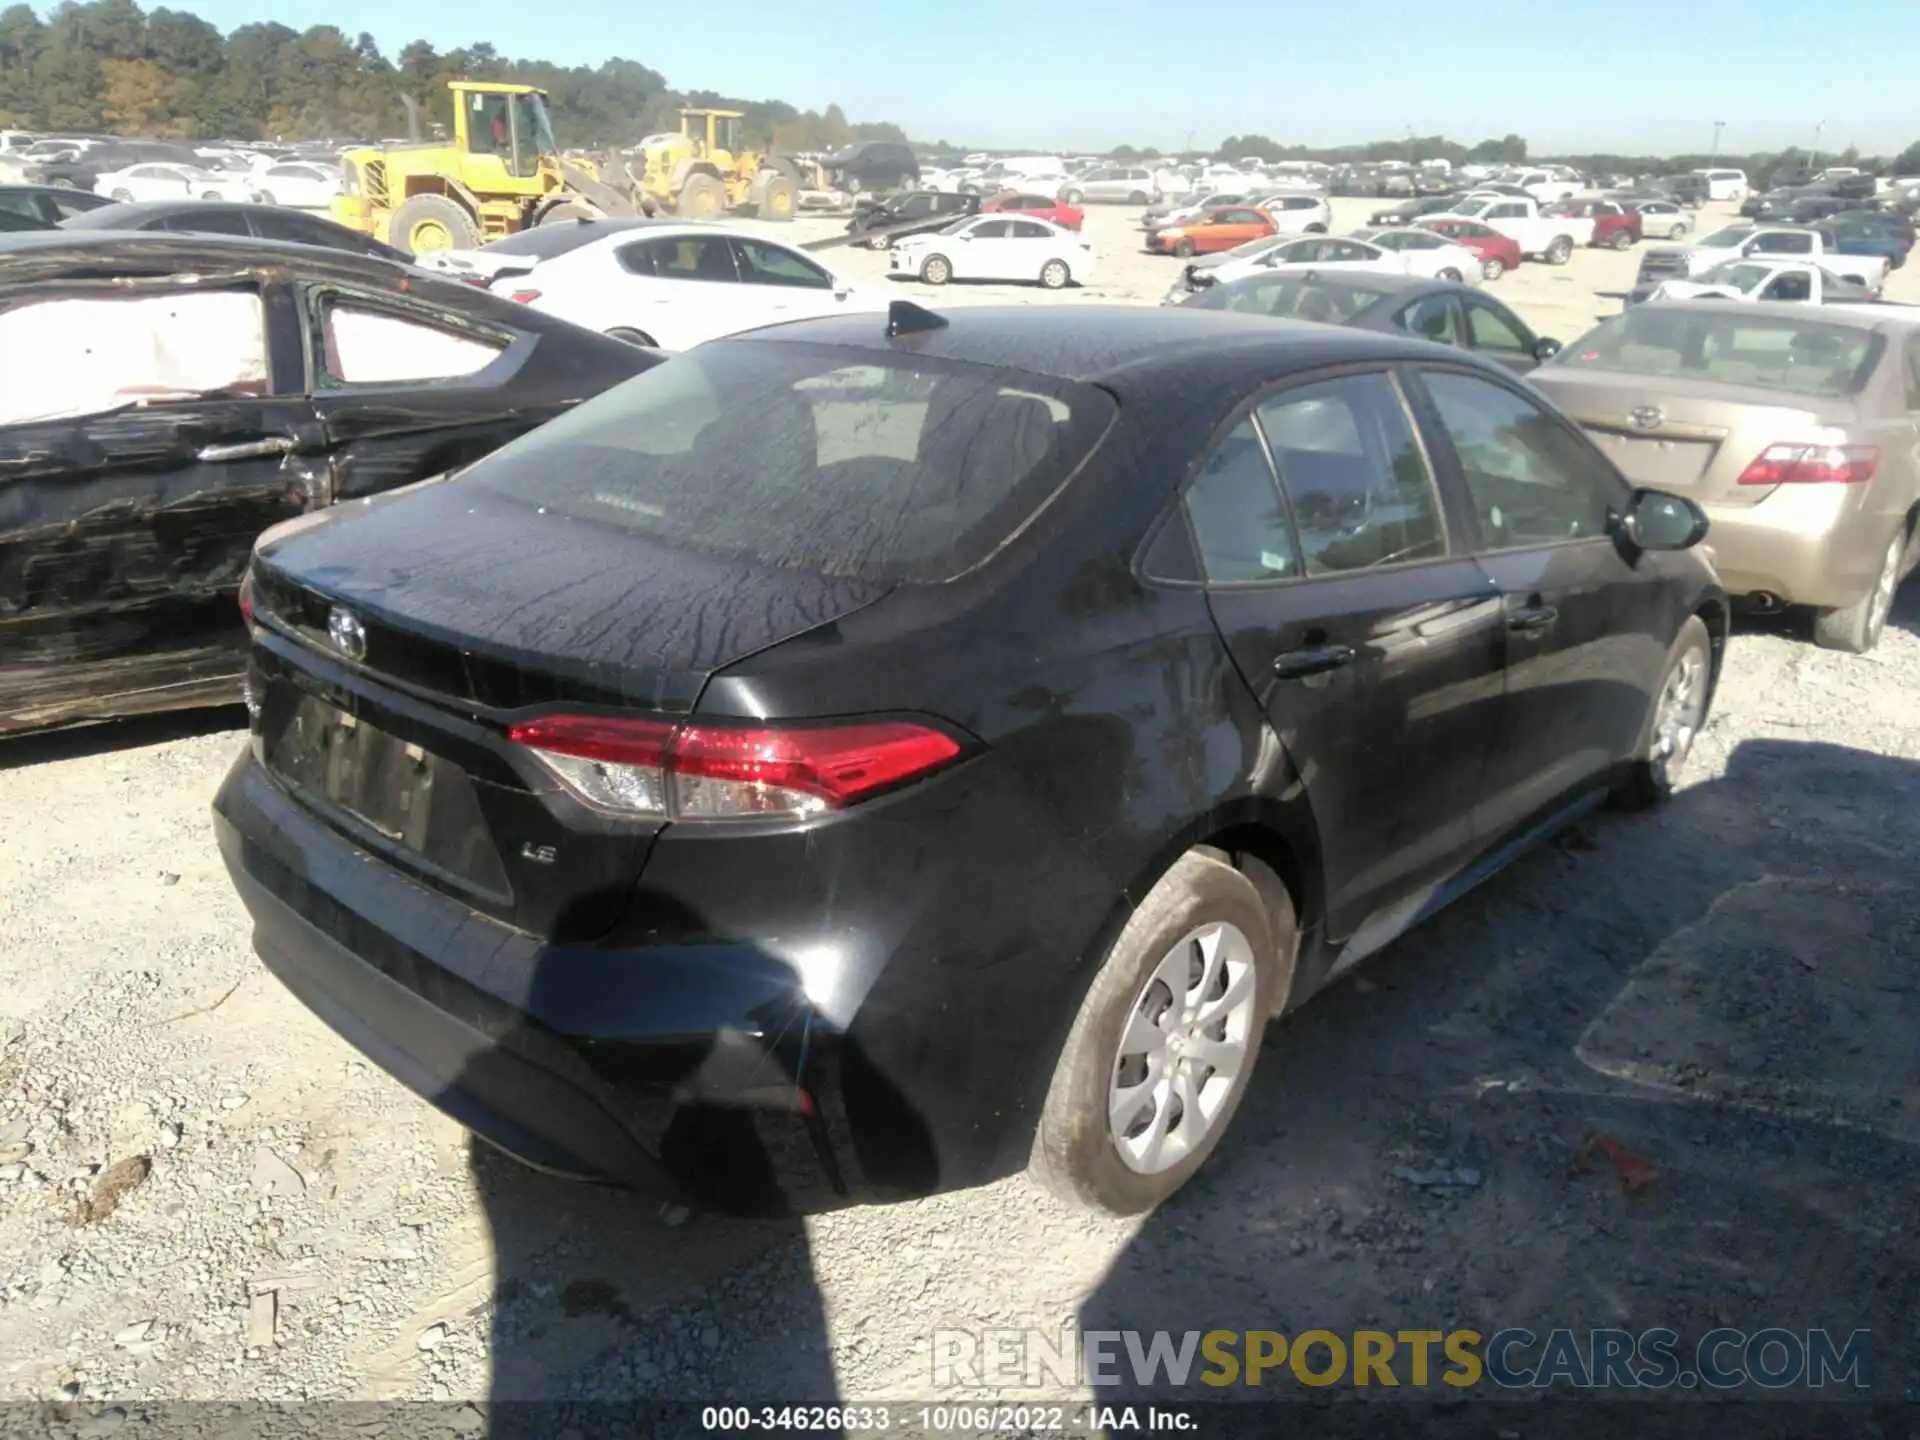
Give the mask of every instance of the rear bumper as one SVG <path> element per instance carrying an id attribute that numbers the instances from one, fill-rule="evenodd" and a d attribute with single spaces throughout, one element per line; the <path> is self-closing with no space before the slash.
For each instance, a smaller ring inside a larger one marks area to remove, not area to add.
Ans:
<path id="1" fill-rule="evenodd" d="M 538 1168 L 727 1209 L 758 1213 L 817 1209 L 858 1197 L 847 1182 L 850 1155 L 838 1152 L 821 1115 L 835 1113 L 836 1036 L 812 1014 L 797 977 L 751 947 L 664 947 L 642 951 L 554 945 L 495 922 L 379 862 L 309 815 L 253 758 L 243 753 L 215 798 L 214 823 L 223 859 L 254 924 L 253 946 L 267 967 L 315 1014 L 371 1060 L 478 1136 Z"/>
<path id="2" fill-rule="evenodd" d="M 1831 485 L 1782 486 L 1751 507 L 1706 506 L 1710 522 L 1708 541 L 1722 585 L 1734 598 L 1764 592 L 1792 605 L 1833 608 L 1854 604 L 1872 588 L 1900 517 L 1879 513 L 1858 487 Z"/>

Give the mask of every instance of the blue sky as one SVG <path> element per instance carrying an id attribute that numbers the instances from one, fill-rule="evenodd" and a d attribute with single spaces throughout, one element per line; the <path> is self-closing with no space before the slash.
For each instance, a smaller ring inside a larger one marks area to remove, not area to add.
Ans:
<path id="1" fill-rule="evenodd" d="M 1920 138 L 1920 5 L 1907 0 L 1356 0 L 1103 0 L 924 0 L 893 6 L 871 0 L 732 0 L 718 8 L 680 0 L 572 0 L 554 7 L 522 0 L 295 0 L 173 0 L 225 29 L 259 19 L 371 32 L 390 54 L 415 37 L 447 48 L 484 39 L 506 54 L 591 64 L 618 53 L 660 70 L 674 86 L 788 100 L 808 109 L 839 101 L 852 119 L 895 119 L 916 139 L 1098 150 L 1122 143 L 1172 148 L 1251 131 L 1314 145 L 1439 132 L 1467 142 L 1516 130 L 1541 151 L 1708 149 L 1716 120 L 1726 121 L 1722 149 L 1736 153 L 1811 143 L 1821 121 L 1821 150 L 1895 151 Z"/>

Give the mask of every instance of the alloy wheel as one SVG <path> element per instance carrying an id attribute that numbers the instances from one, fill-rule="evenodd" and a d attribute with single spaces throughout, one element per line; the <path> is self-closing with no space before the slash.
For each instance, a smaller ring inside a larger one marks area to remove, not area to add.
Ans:
<path id="1" fill-rule="evenodd" d="M 1708 675 L 1707 656 L 1696 648 L 1683 655 L 1668 676 L 1660 697 L 1649 762 L 1664 783 L 1671 787 L 1684 769 L 1703 721 L 1707 703 Z"/>
<path id="2" fill-rule="evenodd" d="M 1234 1093 L 1237 1078 L 1250 1061 L 1249 1042 L 1254 1030 L 1257 979 L 1252 944 L 1238 927 L 1222 921 L 1199 925 L 1171 949 L 1151 973 L 1130 1008 L 1111 1074 L 1108 1099 L 1109 1132 L 1125 1166 L 1139 1174 L 1163 1173 L 1205 1146 Z"/>
<path id="3" fill-rule="evenodd" d="M 1869 637 L 1877 637 L 1891 613 L 1898 586 L 1900 568 L 1905 548 L 1904 531 L 1891 542 L 1869 608 L 1867 619 L 1867 633 Z"/>

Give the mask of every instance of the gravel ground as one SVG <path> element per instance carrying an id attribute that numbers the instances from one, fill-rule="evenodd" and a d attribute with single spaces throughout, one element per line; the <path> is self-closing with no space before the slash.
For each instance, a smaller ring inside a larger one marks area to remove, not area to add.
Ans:
<path id="1" fill-rule="evenodd" d="M 558 1183 L 493 1158 L 331 1035 L 259 968 L 208 833 L 207 800 L 243 742 L 231 711 L 0 744 L 0 1049 L 0 1399 L 681 1397 L 707 1399 L 929 1396 L 931 1332 L 946 1327 L 1334 1328 L 1785 1325 L 1872 1329 L 1881 1388 L 1920 1382 L 1920 1054 L 1920 895 L 1910 862 L 1920 838 L 1920 582 L 1873 657 L 1822 653 L 1788 627 L 1741 631 L 1689 787 L 1657 816 L 1598 818 L 1512 869 L 1275 1029 L 1233 1133 L 1201 1178 L 1144 1224 L 1085 1220 L 1014 1181 L 959 1195 L 778 1225 L 665 1215 L 627 1196 Z M 1595 252 L 1561 271 L 1531 265 L 1501 287 L 1542 329 L 1572 331 L 1592 289 L 1622 288 L 1633 258 Z M 1572 1163 L 1592 1132 L 1611 1134 L 1660 1177 L 1638 1196 Z M 1158 299 L 1168 263 L 1122 254 L 1102 298 Z M 1103 235 L 1132 217 L 1094 211 Z"/>

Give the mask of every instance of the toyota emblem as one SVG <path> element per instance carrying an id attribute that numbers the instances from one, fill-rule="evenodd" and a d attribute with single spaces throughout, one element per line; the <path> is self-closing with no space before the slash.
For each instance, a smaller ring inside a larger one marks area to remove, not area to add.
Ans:
<path id="1" fill-rule="evenodd" d="M 1665 418 L 1663 411 L 1656 407 L 1644 406 L 1633 409 L 1629 415 L 1630 422 L 1637 428 L 1650 430 L 1659 426 Z"/>
<path id="2" fill-rule="evenodd" d="M 328 637 L 334 648 L 351 661 L 360 662 L 366 657 L 367 639 L 363 624 L 355 614 L 343 608 L 333 606 L 328 615 Z"/>

